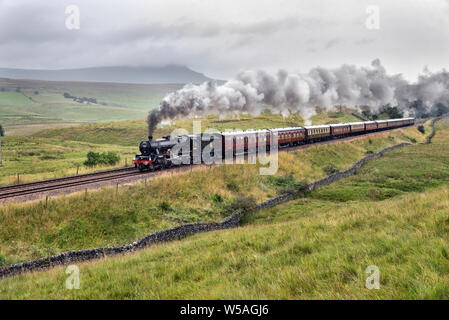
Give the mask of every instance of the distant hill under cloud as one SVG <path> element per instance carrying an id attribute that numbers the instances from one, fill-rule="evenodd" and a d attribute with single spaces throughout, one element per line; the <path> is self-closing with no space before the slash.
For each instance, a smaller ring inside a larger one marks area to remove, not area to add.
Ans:
<path id="1" fill-rule="evenodd" d="M 205 81 L 214 80 L 201 73 L 196 72 L 184 66 L 170 65 L 161 67 L 128 67 L 124 66 L 104 67 L 97 67 L 77 69 L 43 70 L 24 69 L 0 68 L 0 78 L 41 80 L 54 81 L 76 81 L 99 82 L 134 83 L 151 84 L 178 83 L 201 83 Z"/>

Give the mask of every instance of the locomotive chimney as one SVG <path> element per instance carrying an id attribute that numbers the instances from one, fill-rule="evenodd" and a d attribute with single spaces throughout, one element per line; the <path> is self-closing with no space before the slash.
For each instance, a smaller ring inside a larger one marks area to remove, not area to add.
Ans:
<path id="1" fill-rule="evenodd" d="M 148 136 L 149 141 L 152 141 L 153 140 L 153 136 Z"/>

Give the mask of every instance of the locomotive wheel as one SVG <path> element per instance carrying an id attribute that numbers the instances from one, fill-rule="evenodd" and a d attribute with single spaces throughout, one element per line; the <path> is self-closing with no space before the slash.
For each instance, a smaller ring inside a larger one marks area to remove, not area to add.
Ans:
<path id="1" fill-rule="evenodd" d="M 138 166 L 138 168 L 140 172 L 144 172 L 146 168 L 145 167 L 141 162 Z"/>

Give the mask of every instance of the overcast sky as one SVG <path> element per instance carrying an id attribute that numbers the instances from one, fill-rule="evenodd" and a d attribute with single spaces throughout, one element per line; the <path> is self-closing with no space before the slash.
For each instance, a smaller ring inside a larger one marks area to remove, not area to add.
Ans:
<path id="1" fill-rule="evenodd" d="M 369 0 L 283 0 L 146 0 L 108 1 L 76 0 L 67 1 L 39 0 L 0 0 L 0 67 L 35 68 L 46 68 L 50 69 L 116 65 L 154 65 L 177 64 L 186 65 L 209 76 L 222 79 L 230 78 L 239 71 L 249 69 L 262 69 L 273 71 L 281 68 L 291 71 L 305 72 L 315 66 L 334 67 L 344 64 L 369 65 L 373 59 L 379 58 L 390 73 L 401 73 L 410 80 L 414 80 L 426 65 L 432 72 L 449 67 L 449 0 L 391 0 L 383 1 Z M 74 4 L 80 8 L 80 30 L 70 30 L 66 28 L 66 6 Z M 380 29 L 367 29 L 366 24 L 368 5 L 377 5 L 380 10 Z"/>

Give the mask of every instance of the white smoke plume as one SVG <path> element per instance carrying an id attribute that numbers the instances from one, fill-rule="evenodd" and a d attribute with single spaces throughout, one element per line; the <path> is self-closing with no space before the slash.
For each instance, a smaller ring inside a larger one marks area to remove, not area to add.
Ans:
<path id="1" fill-rule="evenodd" d="M 221 85 L 211 82 L 207 82 L 200 85 L 187 85 L 183 88 L 166 96 L 161 103 L 158 109 L 153 110 L 148 117 L 149 132 L 150 136 L 161 121 L 175 118 L 179 116 L 185 117 L 208 114 L 227 115 L 239 112 L 246 112 L 252 114 L 258 114 L 264 108 L 268 107 L 275 113 L 288 114 L 298 111 L 306 120 L 315 114 L 316 106 L 331 111 L 338 105 L 343 105 L 353 108 L 368 107 L 372 113 L 377 113 L 379 109 L 388 104 L 396 107 L 406 115 L 414 115 L 416 110 L 410 108 L 411 104 L 418 101 L 421 109 L 428 111 L 434 106 L 439 103 L 449 107 L 449 74 L 446 70 L 436 73 L 431 73 L 426 70 L 419 78 L 416 83 L 410 83 L 403 79 L 401 75 L 389 75 L 378 59 L 372 62 L 370 67 L 358 67 L 351 65 L 344 65 L 336 69 L 330 70 L 318 67 L 311 70 L 305 74 L 294 74 L 281 70 L 273 75 L 263 71 L 247 71 L 239 73 L 236 78 Z"/>

